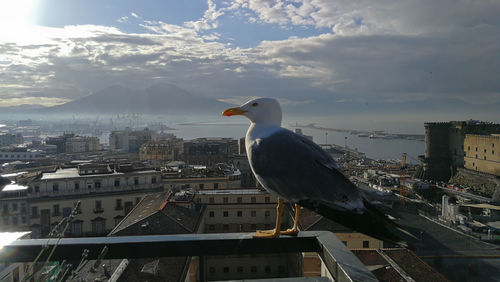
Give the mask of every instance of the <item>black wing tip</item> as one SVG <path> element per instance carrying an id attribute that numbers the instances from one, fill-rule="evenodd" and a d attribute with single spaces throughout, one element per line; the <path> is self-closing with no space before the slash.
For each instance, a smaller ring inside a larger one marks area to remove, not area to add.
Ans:
<path id="1" fill-rule="evenodd" d="M 383 213 L 370 204 L 367 207 L 367 208 L 363 214 L 359 214 L 346 210 L 338 210 L 321 203 L 306 201 L 298 204 L 316 212 L 328 219 L 353 230 L 394 245 L 414 251 L 416 248 L 403 238 L 416 238 L 415 236 L 401 227 L 395 222 L 390 219 Z"/>

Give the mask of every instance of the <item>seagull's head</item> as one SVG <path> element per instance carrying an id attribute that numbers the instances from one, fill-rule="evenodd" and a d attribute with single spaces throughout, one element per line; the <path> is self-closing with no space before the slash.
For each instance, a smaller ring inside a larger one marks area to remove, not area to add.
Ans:
<path id="1" fill-rule="evenodd" d="M 251 122 L 256 123 L 264 123 L 276 125 L 281 126 L 282 114 L 281 108 L 279 103 L 276 99 L 268 98 L 258 98 L 249 101 L 238 107 L 226 109 L 222 114 L 224 116 L 243 115 L 247 117 Z"/>

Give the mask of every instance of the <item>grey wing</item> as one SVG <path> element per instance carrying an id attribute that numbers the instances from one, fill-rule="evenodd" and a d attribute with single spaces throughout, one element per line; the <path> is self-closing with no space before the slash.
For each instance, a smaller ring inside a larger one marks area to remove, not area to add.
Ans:
<path id="1" fill-rule="evenodd" d="M 315 143 L 288 130 L 282 130 L 254 144 L 250 150 L 250 161 L 253 169 L 258 179 L 265 188 L 294 203 L 305 200 L 318 202 L 342 209 L 363 209 L 362 195 L 355 185 L 348 180 L 339 170 L 334 160 Z"/>

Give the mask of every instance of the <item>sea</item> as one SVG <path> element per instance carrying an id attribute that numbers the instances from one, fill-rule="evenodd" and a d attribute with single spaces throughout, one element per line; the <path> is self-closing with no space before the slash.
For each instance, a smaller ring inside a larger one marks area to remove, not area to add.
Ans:
<path id="1" fill-rule="evenodd" d="M 312 136 L 314 141 L 319 144 L 333 144 L 341 146 L 346 146 L 350 149 L 356 150 L 363 153 L 369 158 L 377 160 L 389 160 L 400 161 L 403 153 L 407 153 L 407 163 L 418 164 L 418 156 L 424 154 L 424 142 L 419 140 L 397 139 L 371 139 L 367 137 L 360 137 L 356 134 L 351 134 L 348 132 L 328 131 L 308 128 L 301 128 L 304 135 Z M 191 139 L 199 137 L 223 137 L 240 138 L 245 136 L 249 123 L 183 123 L 174 126 L 175 130 L 169 131 L 179 137 L 186 139 Z M 301 127 L 287 126 L 288 129 L 293 130 Z"/>

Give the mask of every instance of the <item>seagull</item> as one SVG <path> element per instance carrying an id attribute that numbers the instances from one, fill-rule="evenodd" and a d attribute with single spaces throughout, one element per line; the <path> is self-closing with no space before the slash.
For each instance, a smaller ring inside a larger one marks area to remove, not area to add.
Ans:
<path id="1" fill-rule="evenodd" d="M 243 115 L 251 121 L 245 140 L 247 156 L 252 170 L 256 178 L 268 192 L 278 197 L 276 225 L 274 229 L 268 230 L 259 230 L 254 234 L 254 238 L 277 238 L 281 234 L 294 235 L 298 233 L 298 221 L 301 207 L 305 207 L 345 226 L 379 239 L 403 246 L 407 246 L 397 233 L 401 232 L 412 235 L 403 230 L 385 215 L 370 204 L 363 194 L 343 173 L 335 161 L 314 142 L 287 129 L 281 127 L 282 113 L 279 102 L 271 98 L 258 98 L 249 101 L 239 107 L 229 108 L 222 113 L 223 116 Z M 285 199 L 296 206 L 293 228 L 281 231 L 280 228 Z"/>

